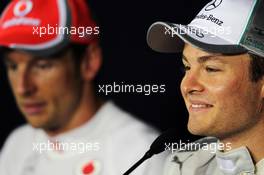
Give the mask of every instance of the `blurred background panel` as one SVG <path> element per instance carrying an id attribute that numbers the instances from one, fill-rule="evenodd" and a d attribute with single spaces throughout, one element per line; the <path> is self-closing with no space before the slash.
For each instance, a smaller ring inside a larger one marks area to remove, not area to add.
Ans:
<path id="1" fill-rule="evenodd" d="M 148 0 L 142 1 L 137 0 L 131 1 L 117 1 L 89 0 L 88 2 L 95 13 L 100 26 L 100 32 L 101 44 L 103 48 L 104 59 L 104 63 L 98 77 L 97 84 L 102 85 L 111 84 L 115 83 L 120 84 L 160 85 L 164 84 L 166 89 L 165 93 L 153 93 L 149 95 L 144 95 L 144 93 L 120 93 L 105 95 L 101 93 L 99 95 L 113 100 L 124 109 L 134 114 L 139 118 L 153 125 L 162 131 L 173 126 L 179 129 L 179 135 L 189 135 L 186 130 L 187 118 L 187 114 L 179 88 L 181 77 L 184 75 L 180 68 L 181 66 L 181 54 L 162 54 L 155 52 L 148 47 L 146 41 L 146 34 L 149 27 L 153 22 L 160 21 L 167 21 L 188 24 L 209 0 L 177 0 L 172 0 L 152 1 Z M 17 109 L 11 92 L 8 83 L 3 65 L 1 63 L 0 68 L 1 73 L 0 78 L 0 114 L 1 120 L 0 125 L 0 149 L 8 134 L 15 128 L 25 122 L 21 114 Z M 0 9 L 2 10 L 8 1 L 6 0 L 1 0 Z M 97 91 L 100 89 L 97 85 Z"/>

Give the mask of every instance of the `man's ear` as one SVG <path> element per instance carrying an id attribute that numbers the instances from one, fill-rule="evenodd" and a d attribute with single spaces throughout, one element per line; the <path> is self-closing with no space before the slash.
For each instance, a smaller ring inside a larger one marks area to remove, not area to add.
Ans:
<path id="1" fill-rule="evenodd" d="M 86 49 L 83 60 L 82 59 L 81 68 L 81 73 L 84 80 L 89 81 L 93 80 L 94 78 L 97 74 L 101 66 L 102 62 L 102 53 L 101 48 L 98 43 L 91 43 Z"/>

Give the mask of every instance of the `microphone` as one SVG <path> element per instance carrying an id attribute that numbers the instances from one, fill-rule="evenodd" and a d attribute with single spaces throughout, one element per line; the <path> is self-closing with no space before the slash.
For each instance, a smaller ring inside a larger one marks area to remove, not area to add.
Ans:
<path id="1" fill-rule="evenodd" d="M 141 159 L 134 164 L 131 168 L 126 171 L 123 175 L 128 175 L 133 171 L 142 163 L 146 160 L 150 158 L 155 154 L 158 154 L 164 151 L 165 151 L 165 143 L 172 143 L 177 142 L 179 138 L 177 136 L 176 132 L 177 132 L 176 128 L 170 128 L 164 132 L 154 140 L 154 141 L 151 145 L 149 149 Z"/>

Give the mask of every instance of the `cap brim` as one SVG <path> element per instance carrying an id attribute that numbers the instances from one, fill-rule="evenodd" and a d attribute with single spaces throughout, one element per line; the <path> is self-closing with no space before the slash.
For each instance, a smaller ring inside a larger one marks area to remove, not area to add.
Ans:
<path id="1" fill-rule="evenodd" d="M 211 33 L 199 28 L 192 26 L 176 24 L 161 22 L 157 22 L 152 24 L 149 29 L 147 35 L 147 42 L 150 47 L 157 52 L 172 53 L 182 52 L 185 43 L 191 44 L 193 46 L 206 51 L 209 52 L 228 54 L 237 54 L 246 52 L 246 49 L 239 45 L 235 45 L 230 42 L 223 39 Z"/>
<path id="2" fill-rule="evenodd" d="M 19 48 L 13 47 L 15 48 L 8 46 L 0 45 L 0 52 L 4 52 L 8 49 L 13 50 L 17 50 L 26 52 L 31 54 L 35 56 L 44 57 L 50 57 L 55 55 L 61 52 L 62 50 L 63 52 L 63 49 L 67 48 L 68 45 L 69 47 L 69 43 L 63 42 L 65 43 L 56 46 L 56 47 L 44 49 L 42 50 L 32 50 L 23 48 Z"/>

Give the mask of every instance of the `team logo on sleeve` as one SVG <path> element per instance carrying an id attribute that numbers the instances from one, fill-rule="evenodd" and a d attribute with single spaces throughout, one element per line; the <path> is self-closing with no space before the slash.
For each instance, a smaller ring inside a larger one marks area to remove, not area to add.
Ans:
<path id="1" fill-rule="evenodd" d="M 14 10 L 14 12 L 13 10 L 15 16 L 19 17 L 23 17 L 25 16 L 29 13 L 30 13 L 33 7 L 33 3 L 29 0 L 23 0 L 21 1 L 20 1 L 15 5 Z"/>

